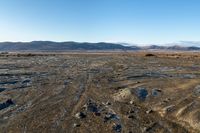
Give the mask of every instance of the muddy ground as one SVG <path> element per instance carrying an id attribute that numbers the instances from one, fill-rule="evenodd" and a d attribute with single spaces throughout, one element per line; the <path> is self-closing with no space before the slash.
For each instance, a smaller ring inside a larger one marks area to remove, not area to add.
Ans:
<path id="1" fill-rule="evenodd" d="M 126 52 L 120 53 L 64 53 L 60 54 L 54 53 L 36 53 L 26 54 L 8 53 L 0 55 L 0 133 L 7 133 L 80 133 L 176 133 L 196 133 L 200 132 L 200 54 L 196 53 L 154 53 L 140 52 L 130 53 Z"/>

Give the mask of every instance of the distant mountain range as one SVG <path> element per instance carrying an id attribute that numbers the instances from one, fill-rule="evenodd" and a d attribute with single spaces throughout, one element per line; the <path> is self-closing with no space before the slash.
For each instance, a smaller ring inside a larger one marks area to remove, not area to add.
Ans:
<path id="1" fill-rule="evenodd" d="M 61 42 L 43 41 L 34 41 L 30 42 L 0 42 L 0 51 L 9 51 L 7 52 L 16 51 L 70 51 L 74 50 L 79 51 L 91 51 L 95 50 L 104 51 L 114 51 L 119 50 L 124 51 L 131 50 L 129 51 L 142 50 L 160 50 L 179 51 L 200 51 L 200 47 L 190 46 L 191 47 L 184 46 L 186 47 L 181 46 L 181 44 L 177 45 L 178 44 L 171 46 L 161 46 L 157 45 L 145 46 L 142 47 L 138 46 L 125 45 L 122 43 L 108 43 L 104 42 L 94 43 L 82 42 L 84 43 L 74 42 Z"/>
<path id="2" fill-rule="evenodd" d="M 61 42 L 43 41 L 35 41 L 31 42 L 1 42 L 0 45 L 0 51 L 59 51 L 76 50 L 139 50 L 139 48 L 137 47 L 124 46 L 120 44 L 108 43 L 101 42 L 97 43 L 91 43 L 85 42 L 81 43 L 75 42 Z"/>
<path id="3" fill-rule="evenodd" d="M 142 49 L 147 50 L 161 50 L 176 51 L 200 51 L 200 47 L 190 46 L 186 47 L 188 46 L 173 45 L 174 46 L 164 46 L 152 45 L 150 46 L 142 47 Z"/>

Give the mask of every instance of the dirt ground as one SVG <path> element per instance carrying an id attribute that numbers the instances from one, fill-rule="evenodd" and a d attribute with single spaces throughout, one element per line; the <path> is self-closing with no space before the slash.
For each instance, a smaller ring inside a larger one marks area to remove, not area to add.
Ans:
<path id="1" fill-rule="evenodd" d="M 185 53 L 177 52 L 129 52 L 85 53 L 68 53 L 8 53 L 0 55 L 0 133 L 85 133 L 180 133 L 196 133 L 200 132 L 200 54 L 189 52 Z"/>

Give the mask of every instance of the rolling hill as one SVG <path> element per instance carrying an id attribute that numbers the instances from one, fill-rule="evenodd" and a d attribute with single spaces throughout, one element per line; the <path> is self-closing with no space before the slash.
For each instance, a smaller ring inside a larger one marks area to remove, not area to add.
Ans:
<path id="1" fill-rule="evenodd" d="M 109 43 L 102 42 L 96 43 L 90 43 L 86 42 L 82 43 L 74 42 L 61 42 L 43 41 L 34 41 L 32 42 L 4 42 L 0 43 L 0 51 L 59 51 L 76 50 L 138 50 L 141 48 L 137 47 L 132 47 L 120 45 L 121 44 Z"/>
<path id="2" fill-rule="evenodd" d="M 177 51 L 200 51 L 200 47 L 192 46 L 185 46 L 181 44 L 176 44 L 168 46 L 153 45 L 147 46 L 143 46 L 129 45 L 125 45 L 122 43 L 111 43 L 101 42 L 97 43 L 81 42 L 83 43 L 76 42 L 70 41 L 72 42 L 62 42 L 44 41 L 34 41 L 30 42 L 0 42 L 0 51 L 6 51 L 10 52 L 15 51 L 96 51 L 94 50 L 101 51 L 115 51 L 117 50 L 122 51 L 131 50 L 129 51 L 142 50 L 158 50 Z"/>

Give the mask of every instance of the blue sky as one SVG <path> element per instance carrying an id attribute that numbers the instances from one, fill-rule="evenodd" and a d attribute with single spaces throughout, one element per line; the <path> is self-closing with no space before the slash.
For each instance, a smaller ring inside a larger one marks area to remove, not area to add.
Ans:
<path id="1" fill-rule="evenodd" d="M 141 44 L 166 43 L 181 41 L 200 41 L 200 0 L 0 0 L 0 41 L 24 41 L 41 40 L 64 41 L 75 41 L 84 42 L 82 41 L 95 42 L 105 41 L 110 42 L 125 42 Z"/>

